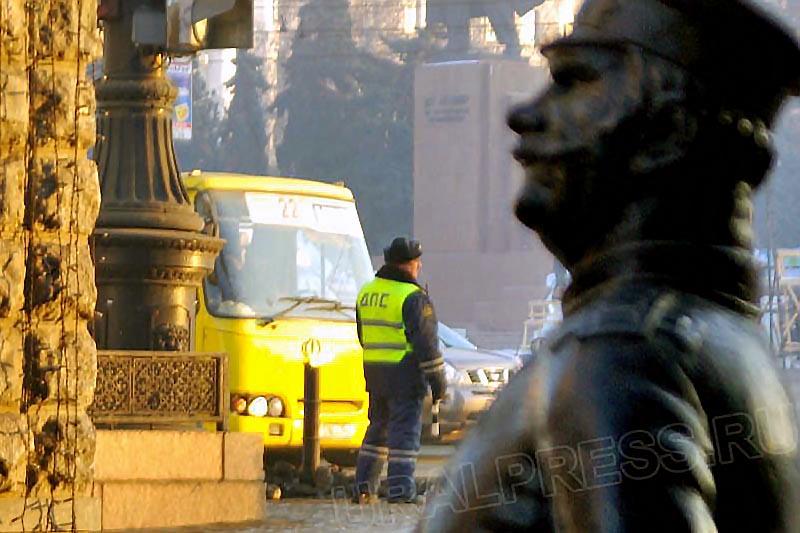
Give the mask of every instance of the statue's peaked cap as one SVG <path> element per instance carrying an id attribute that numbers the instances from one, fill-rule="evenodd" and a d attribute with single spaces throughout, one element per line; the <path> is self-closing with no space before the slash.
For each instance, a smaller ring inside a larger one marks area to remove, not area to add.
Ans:
<path id="1" fill-rule="evenodd" d="M 770 123 L 785 97 L 800 94 L 800 48 L 795 38 L 767 12 L 745 0 L 586 0 L 576 17 L 573 33 L 544 47 L 543 52 L 566 46 L 609 46 L 632 44 L 675 63 L 690 72 L 714 94 L 723 108 L 750 114 Z"/>

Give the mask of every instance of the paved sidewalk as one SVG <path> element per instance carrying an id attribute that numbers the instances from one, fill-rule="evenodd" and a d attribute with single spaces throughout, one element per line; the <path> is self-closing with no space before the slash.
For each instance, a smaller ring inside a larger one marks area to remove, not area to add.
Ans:
<path id="1" fill-rule="evenodd" d="M 335 501 L 285 500 L 280 502 L 270 503 L 267 508 L 268 518 L 267 524 L 257 531 L 313 532 L 318 533 L 330 531 L 372 532 L 389 531 L 400 533 L 411 532 L 421 516 L 422 508 L 414 505 L 390 505 L 383 502 L 372 505 L 356 505 L 343 500 Z"/>
<path id="2" fill-rule="evenodd" d="M 325 533 L 337 531 L 359 533 L 384 532 L 399 533 L 412 533 L 423 511 L 423 507 L 414 505 L 390 505 L 384 501 L 371 505 L 358 505 L 350 503 L 343 493 L 338 498 L 314 499 L 285 499 L 267 502 L 266 517 L 262 523 L 227 525 L 209 525 L 169 529 L 174 533 L 203 533 L 207 532 L 244 533 L 275 532 L 298 533 Z M 455 446 L 451 444 L 423 446 L 417 465 L 416 473 L 418 477 L 433 479 L 439 475 L 448 458 L 454 453 Z M 154 532 L 166 530 L 146 530 Z"/>
<path id="3" fill-rule="evenodd" d="M 176 533 L 198 533 L 202 532 L 247 533 L 274 532 L 299 533 L 324 533 L 337 531 L 359 533 L 378 532 L 411 533 L 423 511 L 422 506 L 410 505 L 390 505 L 384 502 L 371 505 L 354 505 L 345 500 L 322 500 L 297 499 L 267 502 L 267 519 L 262 523 L 215 526 L 211 525 L 170 529 Z"/>

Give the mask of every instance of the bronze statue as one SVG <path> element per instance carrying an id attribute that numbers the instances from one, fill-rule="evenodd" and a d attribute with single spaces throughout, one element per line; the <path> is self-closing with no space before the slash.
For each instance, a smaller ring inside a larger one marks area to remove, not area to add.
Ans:
<path id="1" fill-rule="evenodd" d="M 499 42 L 505 45 L 504 55 L 511 57 L 520 57 L 520 43 L 516 25 L 515 14 L 521 16 L 544 2 L 544 0 L 427 0 L 427 25 L 443 24 L 446 29 L 447 40 L 446 51 L 455 55 L 464 55 L 468 53 L 470 46 L 469 23 L 472 18 L 487 17 Z"/>
<path id="2" fill-rule="evenodd" d="M 565 320 L 542 353 L 515 375 L 448 466 L 426 508 L 419 531 L 645 531 L 649 532 L 716 531 L 798 531 L 797 428 L 792 404 L 780 382 L 774 360 L 758 323 L 757 285 L 751 250 L 751 191 L 763 181 L 772 161 L 769 130 L 785 97 L 798 94 L 800 49 L 787 32 L 746 0 L 588 0 L 577 16 L 574 33 L 544 48 L 554 81 L 536 100 L 512 110 L 508 122 L 520 139 L 514 155 L 526 169 L 526 183 L 516 208 L 517 217 L 534 230 L 571 273 L 573 280 L 563 299 Z"/>

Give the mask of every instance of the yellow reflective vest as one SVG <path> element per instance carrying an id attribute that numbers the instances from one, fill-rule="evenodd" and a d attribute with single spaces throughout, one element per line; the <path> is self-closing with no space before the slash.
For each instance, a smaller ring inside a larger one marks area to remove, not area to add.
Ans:
<path id="1" fill-rule="evenodd" d="M 380 278 L 376 278 L 361 288 L 357 302 L 357 307 L 361 329 L 361 338 L 364 351 L 364 363 L 380 363 L 399 364 L 412 348 L 406 337 L 406 331 L 403 319 L 403 306 L 407 298 L 422 289 L 414 284 Z"/>

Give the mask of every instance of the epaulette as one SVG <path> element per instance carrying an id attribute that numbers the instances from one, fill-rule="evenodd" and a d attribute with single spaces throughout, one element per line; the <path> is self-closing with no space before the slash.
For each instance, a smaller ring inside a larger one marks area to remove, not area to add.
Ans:
<path id="1" fill-rule="evenodd" d="M 629 291 L 609 294 L 594 301 L 567 318 L 562 325 L 547 342 L 546 347 L 551 352 L 557 351 L 562 344 L 570 339 L 583 340 L 599 336 L 631 336 L 656 339 L 657 337 L 666 336 L 686 349 L 697 350 L 702 345 L 704 332 L 703 323 L 691 316 L 692 301 L 696 298 L 658 287 L 647 287 L 633 293 Z"/>

